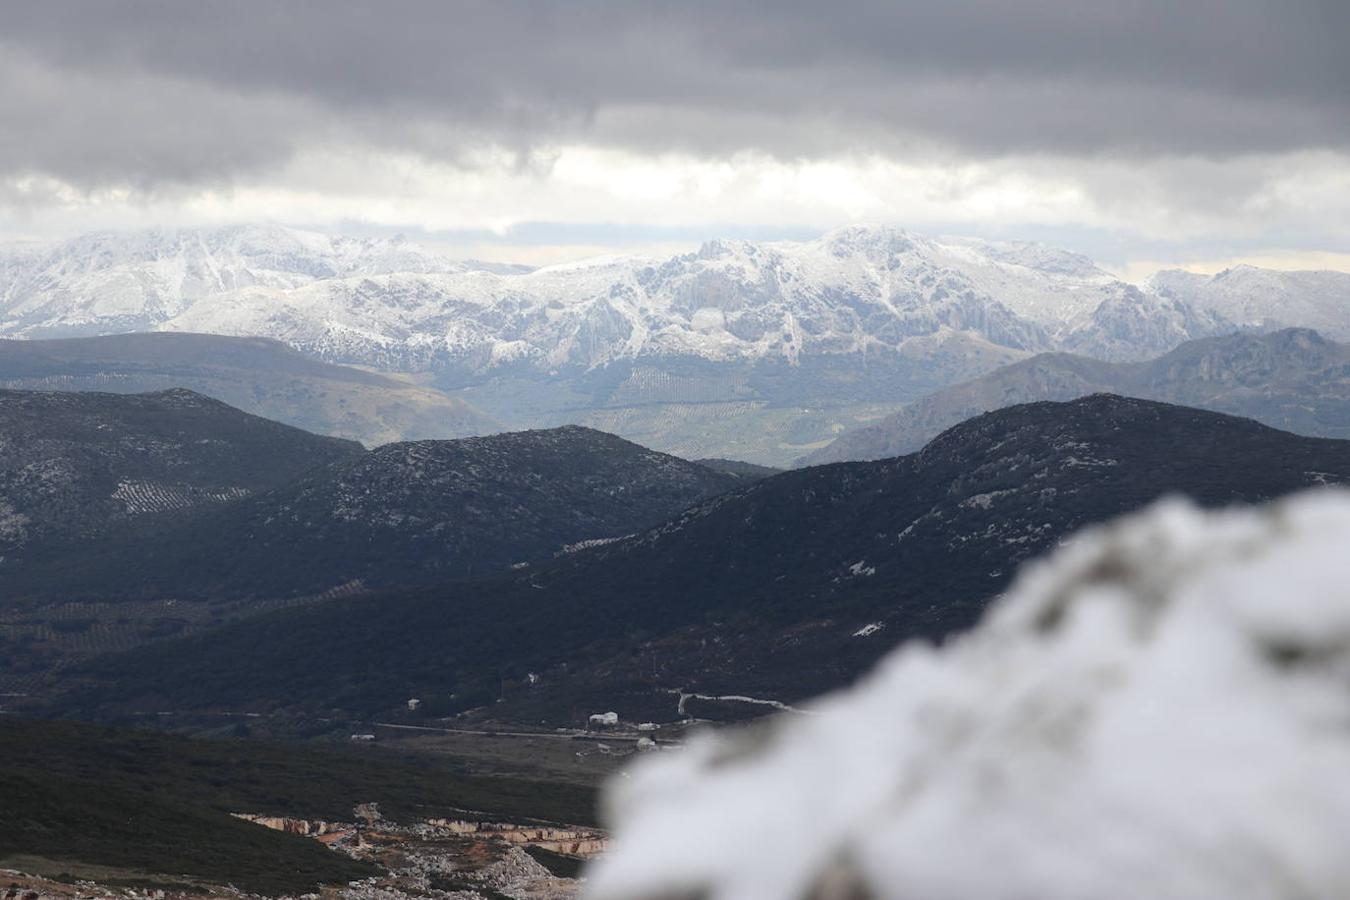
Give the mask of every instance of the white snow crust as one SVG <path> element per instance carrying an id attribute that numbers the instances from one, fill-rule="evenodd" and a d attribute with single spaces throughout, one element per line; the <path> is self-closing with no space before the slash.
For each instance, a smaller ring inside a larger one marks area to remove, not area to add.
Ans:
<path id="1" fill-rule="evenodd" d="M 1176 500 L 1108 526 L 1092 529 L 1025 571 L 975 631 L 940 648 L 915 643 L 898 650 L 859 686 L 816 703 L 813 716 L 784 716 L 754 735 L 712 737 L 642 765 L 607 790 L 607 816 L 616 829 L 616 851 L 591 871 L 590 900 L 684 897 L 731 900 L 825 897 L 921 900 L 1123 900 L 1179 898 L 1325 898 L 1350 896 L 1350 511 L 1350 494 L 1322 490 L 1258 509 L 1207 514 Z"/>

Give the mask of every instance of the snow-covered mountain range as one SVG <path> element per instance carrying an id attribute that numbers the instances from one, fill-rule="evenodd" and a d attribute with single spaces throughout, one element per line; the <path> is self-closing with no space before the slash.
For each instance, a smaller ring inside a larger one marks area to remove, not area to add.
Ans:
<path id="1" fill-rule="evenodd" d="M 403 272 L 461 272 L 464 266 L 406 241 L 336 237 L 277 226 L 247 226 L 217 229 L 86 234 L 55 245 L 17 243 L 0 248 L 0 300 L 3 304 L 3 331 L 10 336 L 59 337 L 156 330 L 201 302 L 219 302 L 234 291 L 253 288 L 281 293 L 322 280 Z"/>
<path id="2" fill-rule="evenodd" d="M 1325 336 L 1342 341 L 1350 340 L 1350 274 L 1333 271 L 1277 271 L 1240 264 L 1211 277 L 1179 270 L 1169 270 L 1157 273 L 1146 283 L 1146 289 L 1161 297 L 1181 303 L 1192 309 L 1222 316 L 1239 327 L 1266 330 L 1293 326 L 1316 329 Z"/>
<path id="3" fill-rule="evenodd" d="M 696 253 L 662 259 L 633 256 L 605 257 L 521 272 L 464 264 L 401 239 L 352 239 L 268 225 L 214 230 L 87 235 L 53 246 L 13 245 L 0 251 L 0 330 L 11 336 L 45 337 L 151 329 L 273 336 L 333 360 L 414 371 L 455 369 L 479 375 L 521 360 L 541 369 L 601 367 L 617 360 L 688 356 L 717 361 L 773 358 L 795 363 L 803 356 L 899 352 L 910 342 L 949 332 L 1015 352 L 1071 347 L 1108 358 L 1135 358 L 1227 324 L 1212 308 L 1200 313 L 1186 302 L 1200 291 L 1188 282 L 1168 283 L 1165 295 L 1124 284 L 1079 255 L 1038 245 L 924 237 L 893 228 L 844 228 L 810 242 L 709 241 Z"/>
<path id="4" fill-rule="evenodd" d="M 51 246 L 13 245 L 0 249 L 0 335 L 35 338 L 159 329 L 273 337 L 325 360 L 422 375 L 441 389 L 469 389 L 469 399 L 513 425 L 593 424 L 674 452 L 786 461 L 845 426 L 938 388 L 1044 350 L 1068 350 L 1112 361 L 1150 359 L 1186 340 L 1229 332 L 1240 326 L 1304 325 L 1350 338 L 1350 275 L 1236 269 L 1211 278 L 1167 271 L 1143 286 L 1124 283 L 1083 256 L 1037 244 L 927 237 L 891 227 L 847 227 L 806 242 L 709 241 L 696 252 L 664 259 L 620 255 L 530 270 L 460 262 L 405 240 L 334 237 L 276 226 L 249 226 L 214 230 L 89 235 Z M 760 417 L 768 444 L 741 445 L 717 429 L 729 403 Z M 821 417 L 821 408 L 849 410 Z"/>

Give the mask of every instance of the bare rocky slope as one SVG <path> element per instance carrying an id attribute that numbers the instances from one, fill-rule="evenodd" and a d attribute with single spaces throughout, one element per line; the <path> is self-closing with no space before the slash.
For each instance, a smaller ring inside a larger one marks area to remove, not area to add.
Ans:
<path id="1" fill-rule="evenodd" d="M 1245 416 L 1294 433 L 1325 437 L 1350 438 L 1350 345 L 1338 343 L 1307 329 L 1287 329 L 1270 333 L 1241 333 L 1189 342 L 1153 361 L 1137 363 L 1110 363 L 1064 353 L 1044 354 L 1006 366 L 978 379 L 949 387 L 904 407 L 876 423 L 844 433 L 827 446 L 798 460 L 799 465 L 886 458 L 916 451 L 943 430 L 973 416 L 1010 405 L 1046 400 L 1064 401 L 1094 393 L 1109 392 Z"/>

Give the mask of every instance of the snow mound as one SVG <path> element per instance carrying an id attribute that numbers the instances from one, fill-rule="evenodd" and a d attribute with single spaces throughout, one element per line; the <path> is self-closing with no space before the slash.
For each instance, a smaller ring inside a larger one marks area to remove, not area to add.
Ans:
<path id="1" fill-rule="evenodd" d="M 1350 494 L 1322 490 L 1258 509 L 1206 514 L 1178 500 L 1085 534 L 1025 572 L 975 631 L 941 649 L 915 644 L 899 649 L 860 686 L 817 703 L 815 716 L 779 719 L 760 732 L 704 740 L 638 769 L 607 792 L 607 816 L 617 828 L 616 852 L 591 870 L 591 900 L 695 896 L 712 900 L 775 898 L 1007 898 L 1292 898 L 1350 896 L 1350 776 Z"/>

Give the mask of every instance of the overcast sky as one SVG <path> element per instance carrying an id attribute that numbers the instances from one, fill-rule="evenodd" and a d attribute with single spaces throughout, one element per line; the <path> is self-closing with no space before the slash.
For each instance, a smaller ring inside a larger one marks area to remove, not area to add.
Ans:
<path id="1" fill-rule="evenodd" d="M 1033 238 L 1080 249 L 1128 273 L 1175 263 L 1211 268 L 1239 258 L 1275 265 L 1350 268 L 1350 4 L 1344 0 L 934 0 L 923 3 L 663 0 L 625 3 L 414 0 L 207 3 L 176 0 L 7 3 L 0 26 L 0 234 L 51 236 L 90 229 L 266 220 L 352 231 L 402 230 L 483 256 L 538 261 L 612 249 L 671 250 L 712 236 L 803 237 L 849 222 L 888 222 L 928 231 Z"/>

